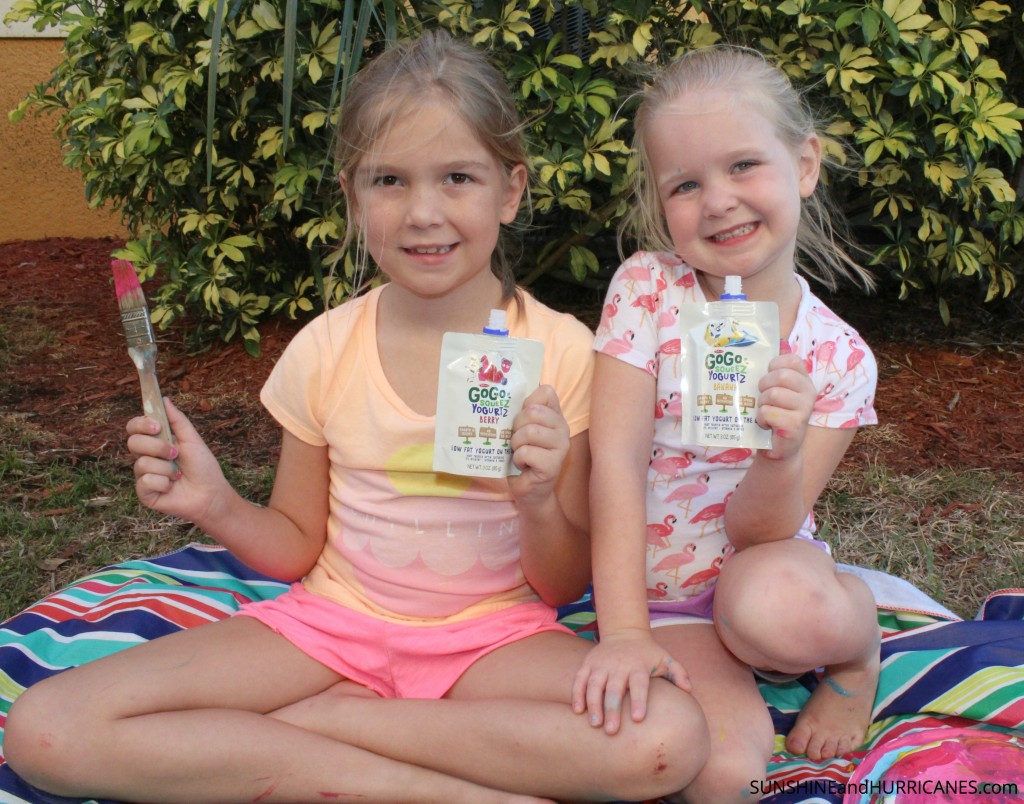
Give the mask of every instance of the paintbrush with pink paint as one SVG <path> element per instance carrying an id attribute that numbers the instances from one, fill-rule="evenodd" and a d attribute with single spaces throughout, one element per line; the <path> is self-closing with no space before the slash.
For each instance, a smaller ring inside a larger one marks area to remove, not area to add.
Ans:
<path id="1" fill-rule="evenodd" d="M 174 446 L 174 438 L 168 421 L 156 371 L 157 346 L 146 300 L 133 264 L 126 259 L 112 260 L 114 283 L 129 354 L 138 372 L 140 382 L 144 412 L 149 417 L 159 422 L 161 427 L 160 436 Z"/>

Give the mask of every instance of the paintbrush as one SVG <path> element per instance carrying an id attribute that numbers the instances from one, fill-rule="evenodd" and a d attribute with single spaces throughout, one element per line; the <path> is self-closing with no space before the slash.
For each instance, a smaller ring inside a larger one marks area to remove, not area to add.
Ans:
<path id="1" fill-rule="evenodd" d="M 173 446 L 175 441 L 168 421 L 156 372 L 157 347 L 146 300 L 133 264 L 127 260 L 112 260 L 114 283 L 129 354 L 138 372 L 144 411 L 147 416 L 159 422 L 161 427 L 160 436 Z M 176 471 L 178 466 L 172 461 Z"/>

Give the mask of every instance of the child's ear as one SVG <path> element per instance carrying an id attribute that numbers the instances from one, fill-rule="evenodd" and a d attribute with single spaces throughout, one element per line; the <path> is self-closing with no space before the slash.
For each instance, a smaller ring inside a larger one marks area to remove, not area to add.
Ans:
<path id="1" fill-rule="evenodd" d="M 522 163 L 518 163 L 511 168 L 507 178 L 504 198 L 501 207 L 501 223 L 506 224 L 512 223 L 516 219 L 522 198 L 528 182 L 528 176 L 526 168 Z"/>
<path id="2" fill-rule="evenodd" d="M 811 135 L 799 148 L 797 157 L 798 165 L 800 194 L 801 198 L 806 198 L 812 195 L 817 185 L 820 174 L 822 148 L 820 139 L 815 135 Z"/>

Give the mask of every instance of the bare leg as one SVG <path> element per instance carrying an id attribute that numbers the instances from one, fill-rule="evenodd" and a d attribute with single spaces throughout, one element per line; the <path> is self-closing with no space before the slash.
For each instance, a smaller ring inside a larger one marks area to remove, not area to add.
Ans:
<path id="1" fill-rule="evenodd" d="M 59 675 L 30 688 L 13 704 L 3 745 L 11 767 L 41 789 L 77 797 L 102 797 L 130 801 L 315 801 L 356 797 L 361 801 L 402 802 L 523 800 L 433 771 L 399 762 L 307 731 L 262 714 L 320 692 L 339 681 L 338 676 L 253 619 L 235 618 L 164 637 Z"/>
<path id="2" fill-rule="evenodd" d="M 700 704 L 708 723 L 710 752 L 708 760 L 699 774 L 674 800 L 703 803 L 750 802 L 757 790 L 756 784 L 765 778 L 774 742 L 774 728 L 766 705 L 758 689 L 752 672 L 748 666 L 738 661 L 722 644 L 712 624 L 695 624 L 655 627 L 654 636 L 685 668 L 693 684 L 693 695 Z"/>
<path id="3" fill-rule="evenodd" d="M 611 800 L 656 798 L 684 787 L 700 769 L 706 757 L 706 731 L 700 709 L 692 698 L 659 678 L 652 685 L 648 717 L 640 725 L 628 720 L 613 738 L 571 711 L 571 682 L 590 644 L 572 635 L 550 632 L 527 638 L 486 655 L 467 671 L 443 700 L 374 700 L 331 691 L 309 703 L 280 710 L 277 717 L 378 753 L 491 787 L 564 799 Z M 386 724 L 398 722 L 405 724 L 400 730 Z"/>
<path id="4" fill-rule="evenodd" d="M 716 594 L 716 626 L 724 643 L 738 658 L 752 666 L 787 673 L 798 673 L 824 666 L 826 676 L 803 709 L 787 740 L 787 749 L 820 762 L 850 752 L 863 743 L 871 717 L 878 680 L 880 634 L 874 600 L 868 587 L 854 576 L 837 573 L 831 557 L 804 540 L 792 539 L 750 548 L 733 556 L 723 569 Z"/>
<path id="5" fill-rule="evenodd" d="M 786 741 L 787 750 L 795 754 L 805 753 L 817 762 L 843 755 L 858 748 L 864 741 L 871 719 L 880 670 L 880 636 L 873 597 L 861 580 L 850 575 L 841 573 L 837 576 L 841 585 L 848 586 L 851 600 L 866 596 L 870 607 L 875 637 L 867 641 L 865 653 L 846 662 L 829 664 L 820 683 L 802 709 Z"/>

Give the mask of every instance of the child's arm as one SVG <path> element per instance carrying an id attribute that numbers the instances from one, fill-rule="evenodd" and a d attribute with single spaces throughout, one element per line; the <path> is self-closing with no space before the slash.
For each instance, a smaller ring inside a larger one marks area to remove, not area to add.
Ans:
<path id="1" fill-rule="evenodd" d="M 217 460 L 185 416 L 167 400 L 167 414 L 177 442 L 178 476 L 170 462 L 172 447 L 157 436 L 159 424 L 144 416 L 128 421 L 128 447 L 135 456 L 136 491 L 144 506 L 193 522 L 252 568 L 282 580 L 298 580 L 313 566 L 325 541 L 328 500 L 328 461 L 326 448 L 309 446 L 285 431 L 273 492 L 266 508 L 245 501 L 226 480 Z"/>
<path id="2" fill-rule="evenodd" d="M 650 631 L 646 589 L 646 484 L 654 424 L 655 377 L 613 357 L 597 354 L 591 408 L 591 435 L 593 458 L 590 492 L 593 528 L 594 595 L 602 640 L 588 655 L 573 685 L 573 708 L 578 714 L 588 710 L 591 723 L 613 734 L 619 730 L 622 706 L 628 692 L 632 719 L 638 721 L 644 718 L 650 678 L 662 675 L 685 690 L 690 687 L 685 672 L 653 638 Z"/>
<path id="3" fill-rule="evenodd" d="M 579 598 L 590 582 L 589 513 L 587 502 L 587 482 L 590 468 L 588 435 L 585 431 L 571 438 L 554 389 L 543 384 L 525 400 L 523 409 L 514 422 L 513 460 L 523 473 L 509 478 L 510 490 L 516 501 L 521 530 L 521 561 L 525 576 L 544 601 L 552 605 L 563 605 Z"/>
<path id="4" fill-rule="evenodd" d="M 725 524 L 730 542 L 738 550 L 760 543 L 790 538 L 799 530 L 852 440 L 855 429 L 810 427 L 809 422 L 815 398 L 815 391 L 802 360 L 794 354 L 783 354 L 773 360 L 761 383 L 758 422 L 773 429 L 773 449 L 757 451 L 751 465 L 726 507 Z"/>

